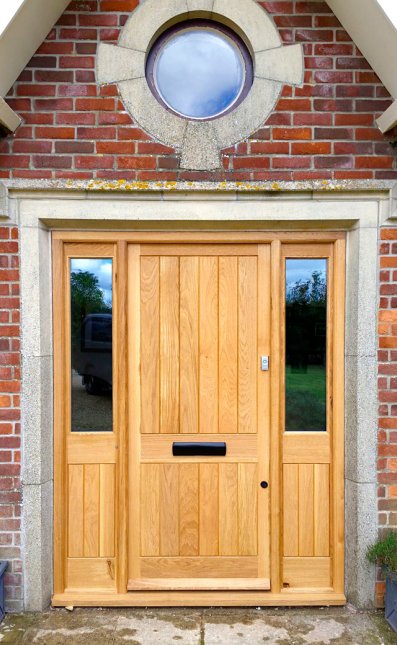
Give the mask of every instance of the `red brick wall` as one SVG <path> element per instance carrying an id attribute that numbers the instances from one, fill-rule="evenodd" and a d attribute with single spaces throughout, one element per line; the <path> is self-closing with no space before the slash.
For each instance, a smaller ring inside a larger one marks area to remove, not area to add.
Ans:
<path id="1" fill-rule="evenodd" d="M 7 604 L 8 608 L 17 610 L 21 607 L 22 589 L 22 577 L 20 537 L 21 495 L 20 469 L 21 453 L 20 422 L 20 334 L 19 319 L 20 315 L 19 282 L 18 229 L 1 225 L 0 230 L 0 559 L 10 561 L 5 579 Z"/>
<path id="2" fill-rule="evenodd" d="M 381 233 L 380 256 L 380 296 L 379 319 L 379 364 L 378 373 L 379 407 L 378 460 L 378 486 L 379 523 L 381 531 L 391 528 L 397 529 L 397 228 L 382 228 Z M 377 595 L 380 600 L 384 591 L 384 583 L 379 581 L 377 587 Z"/>
<path id="3" fill-rule="evenodd" d="M 230 148 L 223 156 L 224 172 L 213 173 L 180 171 L 175 151 L 152 141 L 126 114 L 117 94 L 117 86 L 98 88 L 95 83 L 95 54 L 98 41 L 116 42 L 129 13 L 138 4 L 138 0 L 83 0 L 72 2 L 9 93 L 9 103 L 25 120 L 15 135 L 0 143 L 0 178 L 46 178 L 167 180 L 190 179 L 231 180 L 380 179 L 397 179 L 396 152 L 376 127 L 375 118 L 390 105 L 390 97 L 325 2 L 278 1 L 259 2 L 273 17 L 284 43 L 303 43 L 305 52 L 305 84 L 303 88 L 285 87 L 276 109 L 264 127 L 254 134 L 249 141 Z"/>

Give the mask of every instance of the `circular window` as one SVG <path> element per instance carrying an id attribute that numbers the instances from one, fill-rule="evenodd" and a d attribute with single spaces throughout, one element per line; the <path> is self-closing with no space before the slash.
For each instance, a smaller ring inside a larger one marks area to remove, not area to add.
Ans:
<path id="1" fill-rule="evenodd" d="M 230 29 L 215 22 L 196 20 L 182 23 L 164 33 L 156 42 L 149 53 L 146 70 L 147 81 L 154 95 L 166 108 L 183 117 L 194 120 L 208 120 L 223 116 L 243 101 L 252 85 L 253 79 L 253 66 L 251 57 L 246 46 L 239 36 Z"/>

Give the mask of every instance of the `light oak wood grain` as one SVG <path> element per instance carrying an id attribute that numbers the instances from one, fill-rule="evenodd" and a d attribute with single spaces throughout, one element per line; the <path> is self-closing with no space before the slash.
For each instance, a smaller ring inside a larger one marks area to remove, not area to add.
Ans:
<path id="1" fill-rule="evenodd" d="M 299 499 L 298 512 L 299 526 L 298 530 L 299 550 L 299 556 L 310 556 L 314 555 L 314 469 L 312 464 L 300 464 L 298 471 L 298 491 Z"/>
<path id="2" fill-rule="evenodd" d="M 153 577 L 158 578 L 215 578 L 214 573 L 221 578 L 241 578 L 258 577 L 258 557 L 215 557 L 197 556 L 199 557 L 155 558 L 142 558 L 142 577 L 147 578 Z"/>
<path id="3" fill-rule="evenodd" d="M 140 502 L 141 518 L 141 547 L 140 554 L 143 556 L 160 556 L 160 466 L 157 464 L 141 464 L 141 498 Z"/>
<path id="4" fill-rule="evenodd" d="M 328 590 L 331 586 L 331 567 L 332 563 L 330 558 L 311 557 L 303 557 L 293 558 L 288 557 L 283 559 L 283 582 L 291 588 L 309 589 L 310 588 L 324 588 Z"/>
<path id="5" fill-rule="evenodd" d="M 199 430 L 199 257 L 180 257 L 180 264 L 180 433 L 197 434 Z"/>
<path id="6" fill-rule="evenodd" d="M 68 469 L 69 476 L 68 489 L 69 510 L 68 517 L 68 553 L 69 557 L 83 557 L 84 553 L 84 544 L 83 540 L 84 520 L 84 465 L 70 465 Z"/>
<path id="7" fill-rule="evenodd" d="M 179 468 L 179 550 L 180 556 L 198 556 L 199 552 L 199 464 L 181 464 Z"/>
<path id="8" fill-rule="evenodd" d="M 183 579 L 149 578 L 145 579 L 143 578 L 129 582 L 128 590 L 135 591 L 163 590 L 168 589 L 172 591 L 187 590 L 185 591 L 216 590 L 223 591 L 234 590 L 250 590 L 255 589 L 264 591 L 269 589 L 270 583 L 269 579 L 252 578 L 250 579 L 239 578 L 235 579 L 223 578 L 213 578 Z"/>
<path id="9" fill-rule="evenodd" d="M 160 302 L 160 263 L 158 257 L 146 257 L 141 259 L 141 376 L 141 433 L 158 433 L 160 429 Z"/>
<path id="10" fill-rule="evenodd" d="M 219 467 L 219 554 L 223 556 L 229 556 L 233 554 L 239 553 L 238 544 L 239 534 L 238 511 L 238 463 L 222 463 Z"/>
<path id="11" fill-rule="evenodd" d="M 114 559 L 110 558 L 77 558 L 75 559 L 68 559 L 67 564 L 67 583 L 66 592 L 73 590 L 77 592 L 83 590 L 87 591 L 92 590 L 102 591 L 106 590 L 116 592 L 114 565 Z"/>
<path id="12" fill-rule="evenodd" d="M 179 257 L 160 257 L 160 264 L 160 432 L 166 434 L 179 432 Z M 142 335 L 147 333 L 142 320 Z"/>
<path id="13" fill-rule="evenodd" d="M 219 264 L 219 432 L 236 433 L 238 429 L 238 307 L 238 257 L 219 257 Z"/>
<path id="14" fill-rule="evenodd" d="M 238 429 L 239 433 L 257 433 L 257 411 L 258 406 L 257 393 L 258 359 L 257 301 L 258 288 L 257 277 L 257 258 L 251 257 L 244 258 L 240 257 L 238 267 L 238 316 L 239 320 L 238 333 Z"/>
<path id="15" fill-rule="evenodd" d="M 199 322 L 199 389 L 200 393 L 199 408 L 200 433 L 218 433 L 218 302 L 218 258 L 206 257 L 200 257 L 200 296 L 199 309 L 200 313 Z"/>
<path id="16" fill-rule="evenodd" d="M 283 552 L 285 556 L 299 556 L 299 464 L 284 464 L 283 473 Z"/>

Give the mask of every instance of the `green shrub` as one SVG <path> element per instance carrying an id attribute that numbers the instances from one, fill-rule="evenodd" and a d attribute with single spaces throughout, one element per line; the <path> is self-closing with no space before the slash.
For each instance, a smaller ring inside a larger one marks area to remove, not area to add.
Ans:
<path id="1" fill-rule="evenodd" d="M 397 574 L 397 532 L 389 531 L 386 536 L 379 540 L 370 547 L 367 552 L 367 559 L 372 563 L 377 564 L 383 568 L 388 573 L 393 573 Z"/>

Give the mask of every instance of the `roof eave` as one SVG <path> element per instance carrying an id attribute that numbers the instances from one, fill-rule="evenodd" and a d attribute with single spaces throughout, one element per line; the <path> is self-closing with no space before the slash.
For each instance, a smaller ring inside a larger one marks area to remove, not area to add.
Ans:
<path id="1" fill-rule="evenodd" d="M 6 134 L 15 132 L 15 131 L 21 123 L 22 121 L 21 119 L 11 108 L 4 100 L 4 99 L 0 97 L 0 128 L 6 132 Z"/>
<path id="2" fill-rule="evenodd" d="M 397 100 L 395 100 L 389 108 L 384 112 L 382 116 L 377 119 L 377 124 L 382 133 L 384 134 L 397 126 Z"/>
<path id="3" fill-rule="evenodd" d="M 4 97 L 44 40 L 66 8 L 70 0 L 33 0 L 25 0 L 1 34 L 0 43 L 0 96 Z"/>

